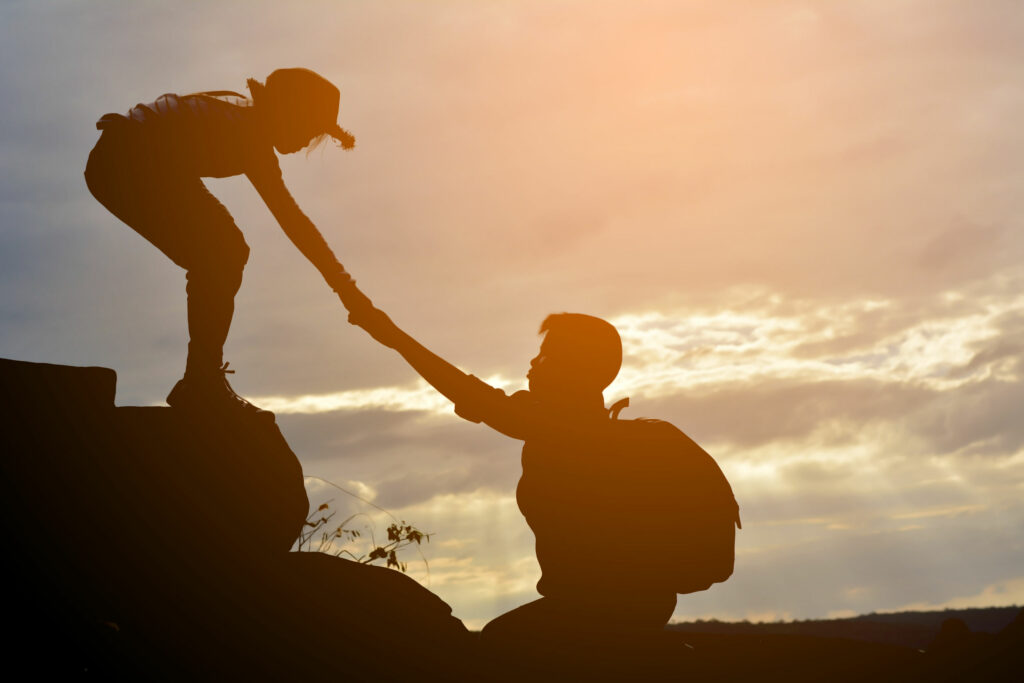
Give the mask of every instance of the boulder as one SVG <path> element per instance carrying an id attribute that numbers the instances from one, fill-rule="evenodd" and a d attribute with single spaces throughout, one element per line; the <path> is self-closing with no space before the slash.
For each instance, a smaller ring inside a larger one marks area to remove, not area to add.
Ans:
<path id="1" fill-rule="evenodd" d="M 432 680 L 458 680 L 473 639 L 444 602 L 401 573 L 320 554 L 290 552 L 310 511 L 300 463 L 274 422 L 252 417 L 228 418 L 184 413 L 168 407 L 114 407 L 116 373 L 106 368 L 61 366 L 0 359 L 0 513 L 11 595 L 9 619 L 20 627 L 5 644 L 9 661 L 32 661 L 37 676 L 94 674 L 140 678 L 307 678 L 327 674 L 350 674 L 356 678 L 420 674 Z"/>

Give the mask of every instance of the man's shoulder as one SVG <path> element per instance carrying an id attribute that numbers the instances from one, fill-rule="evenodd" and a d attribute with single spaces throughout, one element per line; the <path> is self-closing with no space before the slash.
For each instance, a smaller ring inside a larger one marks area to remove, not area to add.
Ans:
<path id="1" fill-rule="evenodd" d="M 465 383 L 460 392 L 461 396 L 455 401 L 454 410 L 457 415 L 469 421 L 478 423 L 487 419 L 497 403 L 504 403 L 512 399 L 504 391 L 491 385 L 472 374 L 465 374 Z"/>
<path id="2" fill-rule="evenodd" d="M 534 396 L 527 390 L 519 390 L 509 394 L 504 390 L 498 387 L 492 385 L 472 374 L 465 374 L 468 389 L 481 397 L 504 399 L 518 403 L 534 403 Z"/>
<path id="3" fill-rule="evenodd" d="M 535 405 L 536 401 L 534 397 L 529 390 L 518 390 L 507 397 L 511 400 L 519 403 Z"/>
<path id="4" fill-rule="evenodd" d="M 517 391 L 509 395 L 504 391 L 487 383 L 473 375 L 466 375 L 467 382 L 462 391 L 460 399 L 454 402 L 456 415 L 473 422 L 485 422 L 495 429 L 515 438 L 523 438 L 535 421 L 538 414 L 533 396 L 527 390 Z"/>

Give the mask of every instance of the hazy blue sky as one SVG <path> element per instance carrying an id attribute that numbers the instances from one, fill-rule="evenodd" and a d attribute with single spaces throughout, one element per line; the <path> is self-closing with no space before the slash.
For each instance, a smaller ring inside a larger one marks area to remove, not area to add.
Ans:
<path id="1" fill-rule="evenodd" d="M 672 420 L 713 453 L 733 483 L 744 517 L 734 578 L 702 594 L 680 598 L 676 617 L 796 618 L 904 608 L 1024 603 L 1024 335 L 1024 127 L 1024 6 L 1012 1 L 654 2 L 18 2 L 0 4 L 0 357 L 116 368 L 119 405 L 159 403 L 182 370 L 186 337 L 183 272 L 92 200 L 81 177 L 97 117 L 172 92 L 236 88 L 281 66 L 313 67 L 342 88 L 341 123 L 358 137 L 355 151 L 331 148 L 281 159 L 287 185 L 370 296 L 406 329 L 468 371 L 515 390 L 536 348 L 538 323 L 549 311 L 582 311 L 615 321 L 626 339 L 626 366 L 605 397 L 633 399 L 624 415 Z M 272 408 L 307 472 L 357 491 L 436 535 L 428 548 L 430 579 L 416 561 L 410 568 L 473 626 L 536 596 L 532 537 L 514 504 L 520 445 L 455 417 L 398 358 L 346 323 L 341 305 L 280 231 L 244 178 L 208 182 L 233 213 L 252 249 L 226 354 L 237 390 Z M 312 481 L 315 503 L 334 495 Z M 617 550 L 613 538 L 593 559 Z"/>

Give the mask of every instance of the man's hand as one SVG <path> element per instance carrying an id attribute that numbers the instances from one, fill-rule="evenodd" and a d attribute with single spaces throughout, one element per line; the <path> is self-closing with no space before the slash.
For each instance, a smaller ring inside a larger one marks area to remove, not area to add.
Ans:
<path id="1" fill-rule="evenodd" d="M 355 282 L 350 280 L 349 282 L 343 283 L 335 290 L 343 304 L 349 312 L 349 322 L 353 324 L 358 324 L 355 319 L 359 317 L 365 312 L 374 308 L 372 301 L 360 290 L 356 287 Z"/>

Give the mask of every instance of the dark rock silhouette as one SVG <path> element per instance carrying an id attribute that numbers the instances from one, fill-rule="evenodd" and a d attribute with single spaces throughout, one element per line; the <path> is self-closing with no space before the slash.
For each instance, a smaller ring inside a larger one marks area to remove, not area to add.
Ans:
<path id="1" fill-rule="evenodd" d="M 399 572 L 314 553 L 288 552 L 309 511 L 299 464 L 277 427 L 267 420 L 207 418 L 166 408 L 114 407 L 115 373 L 105 368 L 80 368 L 0 360 L 0 390 L 3 396 L 0 477 L 9 627 L 2 648 L 10 672 L 31 671 L 32 679 L 117 678 L 132 680 L 309 680 L 332 676 L 353 680 L 600 681 L 1016 681 L 1024 665 L 1024 611 L 998 634 L 972 633 L 964 623 L 950 620 L 924 652 L 910 647 L 837 638 L 777 633 L 702 633 L 668 629 L 639 637 L 593 619 L 557 634 L 547 633 L 518 651 L 489 650 L 454 617 L 444 602 Z"/>
<path id="2" fill-rule="evenodd" d="M 939 632 L 927 649 L 923 680 L 936 681 L 987 681 L 1012 682 L 1024 680 L 1024 610 L 1021 610 L 1014 621 L 996 634 L 971 631 L 963 620 L 955 618 L 945 620 Z"/>
<path id="3" fill-rule="evenodd" d="M 0 388 L 5 399 L 2 414 L 2 514 L 11 600 L 10 623 L 19 625 L 6 645 L 7 662 L 31 662 L 36 677 L 90 673 L 138 678 L 186 678 L 279 679 L 344 673 L 353 677 L 427 675 L 431 681 L 457 678 L 472 638 L 445 603 L 402 573 L 318 554 L 289 552 L 309 512 L 300 466 L 275 424 L 239 414 L 239 419 L 209 418 L 161 407 L 114 407 L 115 372 L 102 368 L 80 368 L 0 360 Z"/>
<path id="4" fill-rule="evenodd" d="M 669 630 L 711 634 L 798 635 L 849 639 L 902 646 L 923 650 L 932 647 L 944 621 L 954 619 L 961 621 L 974 631 L 996 634 L 1013 621 L 1019 611 L 1020 607 L 993 607 L 985 608 L 949 609 L 941 611 L 907 611 L 892 613 L 873 613 L 845 618 L 772 622 L 724 622 L 716 620 L 672 623 Z"/>
<path id="5" fill-rule="evenodd" d="M 1015 620 L 997 633 L 970 630 L 964 618 L 954 617 L 938 622 L 946 612 L 912 612 L 897 614 L 875 614 L 847 619 L 776 623 L 749 623 L 703 622 L 672 625 L 668 631 L 693 647 L 689 671 L 695 675 L 706 675 L 708 680 L 775 681 L 909 681 L 914 682 L 955 681 L 974 682 L 1019 681 L 1024 670 L 1024 610 L 1020 610 Z M 1002 616 L 1008 607 L 989 610 L 971 609 L 959 612 L 982 626 L 1006 621 Z M 929 628 L 930 635 L 920 647 L 904 644 L 919 641 L 922 628 Z"/>

